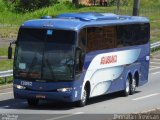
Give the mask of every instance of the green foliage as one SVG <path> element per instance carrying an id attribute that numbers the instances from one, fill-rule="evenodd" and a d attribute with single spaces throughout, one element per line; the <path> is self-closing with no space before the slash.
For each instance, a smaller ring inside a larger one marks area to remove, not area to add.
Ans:
<path id="1" fill-rule="evenodd" d="M 23 12 L 21 13 L 30 12 L 41 8 L 50 6 L 58 2 L 56 1 L 58 0 L 3 0 L 6 5 L 8 8 L 13 8 L 10 10 L 17 12 Z"/>
<path id="2" fill-rule="evenodd" d="M 160 0 L 140 0 L 140 6 L 147 7 L 153 7 L 156 8 L 154 7 L 159 8 L 160 6 Z"/>
<path id="3" fill-rule="evenodd" d="M 5 82 L 5 78 L 0 78 L 0 86 L 3 85 L 8 84 L 13 82 L 13 77 L 11 76 L 12 77 L 7 77 Z"/>
<path id="4" fill-rule="evenodd" d="M 32 19 L 37 19 L 41 17 L 42 16 L 49 15 L 53 17 L 54 17 L 59 14 L 63 13 L 74 12 L 105 12 L 112 13 L 116 12 L 117 8 L 116 6 L 107 7 L 97 6 L 86 6 L 78 5 L 80 6 L 75 6 L 68 0 L 59 0 L 59 3 L 57 3 L 51 6 L 42 8 L 34 11 L 32 12 L 21 13 L 17 12 L 18 13 L 13 12 L 10 8 L 6 8 L 8 7 L 4 5 L 7 3 L 2 2 L 2 0 L 0 0 L 0 38 L 14 38 L 15 40 L 18 31 L 19 25 L 21 25 L 24 21 Z M 155 1 L 155 0 L 141 0 L 141 4 L 140 13 L 141 16 L 145 16 L 149 17 L 150 20 L 151 18 L 151 40 L 159 40 L 160 36 L 159 32 L 160 26 L 160 7 L 157 7 L 155 7 L 159 5 L 160 6 L 160 0 L 156 2 Z M 121 0 L 121 4 L 120 9 L 118 13 L 124 15 L 131 15 L 132 13 L 133 0 Z M 10 4 L 12 3 L 9 4 L 13 6 L 14 3 Z M 123 3 L 126 6 L 122 6 Z"/>
<path id="5" fill-rule="evenodd" d="M 11 60 L 0 60 L 0 71 L 9 70 L 9 69 L 13 69 L 13 59 Z"/>
<path id="6" fill-rule="evenodd" d="M 2 12 L 6 10 L 7 9 L 5 3 L 6 2 L 0 1 L 0 12 Z"/>

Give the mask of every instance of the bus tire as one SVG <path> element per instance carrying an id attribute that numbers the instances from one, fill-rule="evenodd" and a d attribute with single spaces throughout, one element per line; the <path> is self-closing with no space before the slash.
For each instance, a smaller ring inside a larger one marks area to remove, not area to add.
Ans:
<path id="1" fill-rule="evenodd" d="M 123 91 L 123 95 L 127 97 L 130 93 L 130 85 L 131 87 L 130 77 L 128 76 L 126 81 L 125 84 L 125 89 Z"/>
<path id="2" fill-rule="evenodd" d="M 135 76 L 132 80 L 132 83 L 130 85 L 130 95 L 134 94 L 136 89 L 136 81 Z"/>
<path id="3" fill-rule="evenodd" d="M 77 106 L 80 107 L 82 107 L 86 105 L 88 98 L 88 92 L 86 86 L 83 91 L 82 98 L 82 99 L 77 102 Z"/>
<path id="4" fill-rule="evenodd" d="M 39 101 L 38 99 L 27 99 L 28 105 L 33 107 L 38 105 Z"/>

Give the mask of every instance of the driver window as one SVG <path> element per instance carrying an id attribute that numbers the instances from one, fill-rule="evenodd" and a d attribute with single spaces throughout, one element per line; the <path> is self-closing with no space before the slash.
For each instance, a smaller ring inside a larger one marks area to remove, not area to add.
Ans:
<path id="1" fill-rule="evenodd" d="M 82 55 L 82 50 L 79 48 L 77 48 L 76 51 L 76 74 L 77 74 L 81 73 L 83 68 L 84 58 Z"/>
<path id="2" fill-rule="evenodd" d="M 85 47 L 87 43 L 87 37 L 86 32 L 87 34 L 86 29 L 87 28 L 83 29 L 82 29 L 79 34 L 79 39 L 78 44 L 81 49 L 85 49 Z"/>
<path id="3" fill-rule="evenodd" d="M 81 30 L 79 34 L 78 45 L 78 47 L 76 51 L 76 73 L 78 73 L 82 72 L 84 61 L 85 54 L 86 50 L 87 38 L 86 32 L 86 28 L 85 28 Z"/>

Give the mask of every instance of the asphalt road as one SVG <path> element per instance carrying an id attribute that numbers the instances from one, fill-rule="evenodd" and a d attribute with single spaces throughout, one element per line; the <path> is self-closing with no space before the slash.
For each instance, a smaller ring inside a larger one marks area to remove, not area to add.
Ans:
<path id="1" fill-rule="evenodd" d="M 117 114 L 136 113 L 142 112 L 157 108 L 160 108 L 160 60 L 159 56 L 154 58 L 150 61 L 150 65 L 149 82 L 143 86 L 137 88 L 136 93 L 127 97 L 122 97 L 120 93 L 116 93 L 99 97 L 98 97 L 91 99 L 88 105 L 84 107 L 80 108 L 78 108 L 71 104 L 61 103 L 57 103 L 50 101 L 42 101 L 38 106 L 33 108 L 29 107 L 28 106 L 26 101 L 24 100 L 14 100 L 13 95 L 12 88 L 11 88 L 0 90 L 0 113 L 3 115 L 0 115 L 0 119 L 5 118 L 6 116 L 10 118 L 14 118 L 20 120 L 103 120 L 112 119 L 117 117 Z"/>

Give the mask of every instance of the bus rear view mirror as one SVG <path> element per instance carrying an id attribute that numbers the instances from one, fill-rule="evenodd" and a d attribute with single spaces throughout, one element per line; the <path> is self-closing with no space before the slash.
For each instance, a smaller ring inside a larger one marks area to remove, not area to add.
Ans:
<path id="1" fill-rule="evenodd" d="M 10 43 L 10 46 L 8 48 L 8 59 L 12 59 L 12 48 Z"/>
<path id="2" fill-rule="evenodd" d="M 10 44 L 8 48 L 8 59 L 12 59 L 12 44 L 17 44 L 17 41 L 12 41 L 14 42 L 10 42 Z"/>

